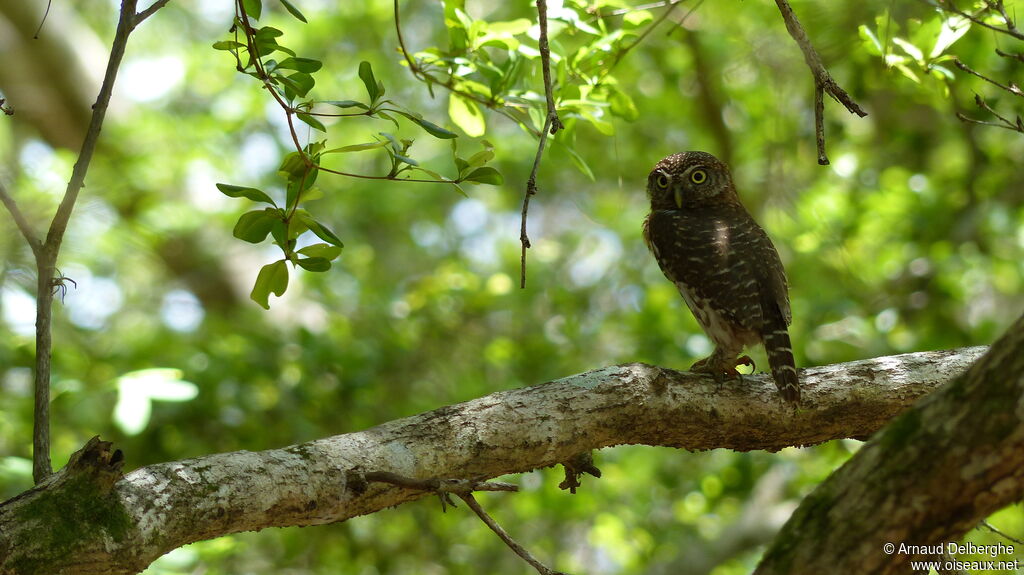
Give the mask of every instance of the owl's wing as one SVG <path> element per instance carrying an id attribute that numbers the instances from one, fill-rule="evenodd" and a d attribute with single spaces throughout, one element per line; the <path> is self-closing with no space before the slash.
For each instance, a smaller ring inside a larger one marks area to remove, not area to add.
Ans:
<path id="1" fill-rule="evenodd" d="M 661 211 L 652 213 L 646 222 L 645 237 L 666 276 L 683 289 L 689 290 L 694 297 L 707 302 L 731 321 L 747 329 L 764 331 L 766 323 L 776 324 L 779 315 L 787 326 L 791 321 L 787 280 L 778 254 L 767 235 L 748 214 L 732 212 L 725 217 L 702 213 Z"/>
<path id="2" fill-rule="evenodd" d="M 762 244 L 768 238 L 757 234 L 748 222 L 702 213 L 663 211 L 653 213 L 648 217 L 647 230 L 648 241 L 666 277 L 689 294 L 688 300 L 699 300 L 705 302 L 732 323 L 750 330 L 762 331 L 765 315 L 762 311 L 762 286 L 773 284 L 767 263 L 763 261 Z"/>
<path id="3" fill-rule="evenodd" d="M 782 316 L 786 326 L 790 325 L 792 319 L 788 291 L 788 284 L 784 269 L 777 251 L 764 230 L 755 224 L 754 228 L 755 234 L 759 237 L 756 241 L 761 270 L 759 274 L 762 279 L 764 288 L 768 291 L 770 298 L 766 298 L 766 302 L 774 302 Z"/>

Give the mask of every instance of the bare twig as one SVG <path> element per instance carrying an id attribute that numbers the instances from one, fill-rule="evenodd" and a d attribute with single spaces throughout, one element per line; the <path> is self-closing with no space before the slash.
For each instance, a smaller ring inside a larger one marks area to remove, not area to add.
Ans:
<path id="1" fill-rule="evenodd" d="M 994 52 L 1001 57 L 1017 60 L 1024 63 L 1024 53 L 1010 53 L 1004 52 L 997 48 Z"/>
<path id="2" fill-rule="evenodd" d="M 521 214 L 521 288 L 526 289 L 526 251 L 531 246 L 527 231 L 527 221 L 530 198 L 537 193 L 536 178 L 548 135 L 554 135 L 564 127 L 558 116 L 554 101 L 550 69 L 550 51 L 547 32 L 547 11 L 546 0 L 536 0 L 540 33 L 539 38 L 539 47 L 545 92 L 547 111 L 543 128 L 539 136 L 538 148 L 527 184 Z"/>
<path id="3" fill-rule="evenodd" d="M 53 473 L 50 458 L 50 428 L 49 413 L 52 342 L 51 325 L 53 299 L 64 279 L 55 277 L 56 262 L 64 235 L 79 193 L 84 186 L 86 175 L 92 159 L 130 33 L 140 21 L 136 13 L 137 0 L 122 0 L 118 23 L 100 91 L 92 109 L 91 120 L 64 195 L 51 222 L 45 240 L 34 239 L 34 234 L 26 234 L 27 226 L 19 220 L 13 200 L 4 192 L 4 203 L 12 213 L 35 254 L 37 273 L 36 314 L 36 348 L 34 390 L 33 476 L 37 485 Z M 148 11 L 147 18 L 168 0 L 159 0 Z"/>
<path id="4" fill-rule="evenodd" d="M 973 124 L 1002 128 L 1017 132 L 1024 133 L 1024 122 L 1020 125 L 1012 123 L 1000 116 L 997 116 L 1002 122 L 988 122 L 971 118 L 961 113 L 957 112 L 956 117 L 963 122 Z"/>
<path id="5" fill-rule="evenodd" d="M 1009 85 L 1005 85 L 974 70 L 965 64 L 960 59 L 954 60 L 954 65 L 958 68 L 991 84 L 998 87 L 1003 90 L 1011 93 L 1019 97 L 1024 97 L 1024 92 L 1016 84 L 1011 82 Z"/>
<path id="6" fill-rule="evenodd" d="M 824 66 L 819 55 L 814 48 L 787 0 L 775 0 L 785 22 L 788 32 L 800 47 L 804 54 L 806 63 L 810 69 L 815 81 L 816 99 L 816 112 L 815 116 L 818 151 L 818 163 L 825 166 L 829 163 L 825 150 L 823 108 L 823 104 L 817 104 L 822 100 L 821 93 L 826 92 L 836 100 L 844 105 L 848 111 L 864 118 L 867 114 L 834 80 Z"/>
<path id="7" fill-rule="evenodd" d="M 1009 32 L 1016 33 L 1017 29 L 1014 21 L 1008 14 L 1005 8 L 1003 0 L 986 0 L 986 4 L 988 5 L 989 9 L 998 11 L 1002 17 Z"/>
<path id="8" fill-rule="evenodd" d="M 825 149 L 824 112 L 824 90 L 821 84 L 816 83 L 815 88 L 815 100 L 814 104 L 815 124 L 816 148 L 818 156 L 818 165 L 828 165 L 829 161 Z"/>
<path id="9" fill-rule="evenodd" d="M 1024 540 L 1009 535 L 1005 533 L 993 526 L 986 520 L 982 520 L 979 525 L 1004 538 L 1014 543 L 1024 546 Z"/>
<path id="10" fill-rule="evenodd" d="M 132 27 L 136 27 L 168 3 L 170 0 L 157 0 L 148 8 L 139 12 L 135 15 Z"/>
<path id="11" fill-rule="evenodd" d="M 959 112 L 956 113 L 957 118 L 964 122 L 974 124 L 998 127 L 1022 133 L 1024 133 L 1024 121 L 1018 114 L 1016 121 L 1012 121 L 996 112 L 981 96 L 976 94 L 975 97 L 975 102 L 977 106 L 999 119 L 999 123 L 972 119 Z"/>
<path id="12" fill-rule="evenodd" d="M 517 554 L 543 575 L 560 575 L 560 573 L 543 565 L 524 548 L 511 538 L 503 528 L 486 513 L 472 495 L 473 491 L 518 491 L 518 486 L 509 483 L 472 480 L 467 479 L 413 478 L 390 472 L 377 471 L 362 474 L 362 478 L 369 482 L 380 482 L 406 488 L 435 492 L 441 497 L 442 507 L 449 504 L 455 506 L 449 495 L 454 494 L 461 498 L 483 521 L 493 531 Z"/>
<path id="13" fill-rule="evenodd" d="M 475 499 L 471 493 L 459 493 L 458 495 L 494 533 L 498 535 L 506 545 L 525 561 L 531 565 L 536 571 L 542 575 L 566 575 L 563 573 L 549 568 L 536 559 L 532 554 L 518 543 L 492 518 L 486 512 Z"/>
<path id="14" fill-rule="evenodd" d="M 46 20 L 48 16 L 49 11 L 51 7 L 52 1 L 48 0 L 47 3 L 46 9 L 37 29 L 33 35 L 33 39 L 39 39 L 39 35 Z"/>
<path id="15" fill-rule="evenodd" d="M 41 245 L 40 240 L 18 207 L 14 199 L 9 193 L 4 185 L 0 182 L 0 200 L 10 213 L 22 235 L 31 248 L 34 254 L 38 255 Z"/>
<path id="16" fill-rule="evenodd" d="M 937 0 L 934 5 L 943 10 L 956 14 L 969 20 L 973 23 L 985 28 L 1001 33 L 1006 34 L 1020 40 L 1024 40 L 1024 34 L 1019 31 L 1013 22 L 1008 16 L 1002 5 L 1002 1 L 987 1 L 987 10 L 997 10 L 1003 18 L 1007 26 L 1003 27 L 990 24 L 983 18 L 976 15 L 961 10 L 956 6 L 952 0 Z"/>
<path id="17" fill-rule="evenodd" d="M 480 518 L 494 532 L 518 555 L 543 575 L 564 575 L 543 565 L 524 548 L 511 538 L 505 530 L 492 518 L 486 513 L 472 495 L 472 491 L 518 491 L 517 485 L 501 482 L 492 482 L 462 479 L 445 479 L 433 478 L 423 479 L 408 477 L 394 473 L 377 471 L 363 474 L 363 478 L 369 482 L 381 482 L 407 488 L 436 492 L 441 496 L 442 506 L 449 504 L 454 505 L 448 497 L 450 493 L 459 496 Z"/>

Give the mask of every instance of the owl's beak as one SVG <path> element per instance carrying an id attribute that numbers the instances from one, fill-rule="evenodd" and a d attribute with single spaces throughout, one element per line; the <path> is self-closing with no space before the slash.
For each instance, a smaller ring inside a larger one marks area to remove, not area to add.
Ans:
<path id="1" fill-rule="evenodd" d="M 678 209 L 682 209 L 683 204 L 682 191 L 677 188 L 674 192 L 674 199 Z"/>

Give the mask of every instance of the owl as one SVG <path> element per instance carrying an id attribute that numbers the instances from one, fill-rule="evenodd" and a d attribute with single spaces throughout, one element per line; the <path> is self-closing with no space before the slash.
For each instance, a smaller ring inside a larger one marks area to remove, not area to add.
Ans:
<path id="1" fill-rule="evenodd" d="M 753 365 L 748 356 L 739 357 L 744 347 L 763 342 L 774 380 L 782 397 L 788 402 L 799 403 L 800 389 L 788 329 L 791 319 L 787 280 L 778 254 L 770 239 L 739 201 L 728 167 L 714 156 L 705 152 L 691 151 L 671 155 L 661 160 L 648 175 L 647 188 L 651 210 L 643 224 L 644 239 L 667 279 L 674 283 L 685 302 L 715 347 L 711 356 L 694 363 L 691 371 L 709 373 L 719 380 L 726 376 L 738 376 L 736 365 Z"/>

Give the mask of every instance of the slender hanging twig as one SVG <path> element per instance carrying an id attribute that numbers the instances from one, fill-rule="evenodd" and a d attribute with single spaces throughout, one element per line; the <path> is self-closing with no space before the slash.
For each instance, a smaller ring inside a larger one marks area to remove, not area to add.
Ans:
<path id="1" fill-rule="evenodd" d="M 815 84 L 815 117 L 818 163 L 822 165 L 828 165 L 829 161 L 825 150 L 823 93 L 827 92 L 834 99 L 844 105 L 848 111 L 864 118 L 867 114 L 835 81 L 824 66 L 819 55 L 814 48 L 805 31 L 799 22 L 787 0 L 775 0 L 789 33 L 803 51 L 806 62 L 814 78 Z"/>
<path id="2" fill-rule="evenodd" d="M 521 215 L 521 288 L 526 289 L 526 251 L 531 245 L 527 232 L 527 221 L 530 198 L 537 193 L 536 178 L 548 135 L 554 135 L 564 127 L 558 116 L 554 101 L 550 69 L 550 52 L 547 31 L 547 11 L 546 0 L 536 0 L 540 32 L 539 45 L 547 109 L 544 126 L 540 134 L 538 147 L 526 188 Z"/>

